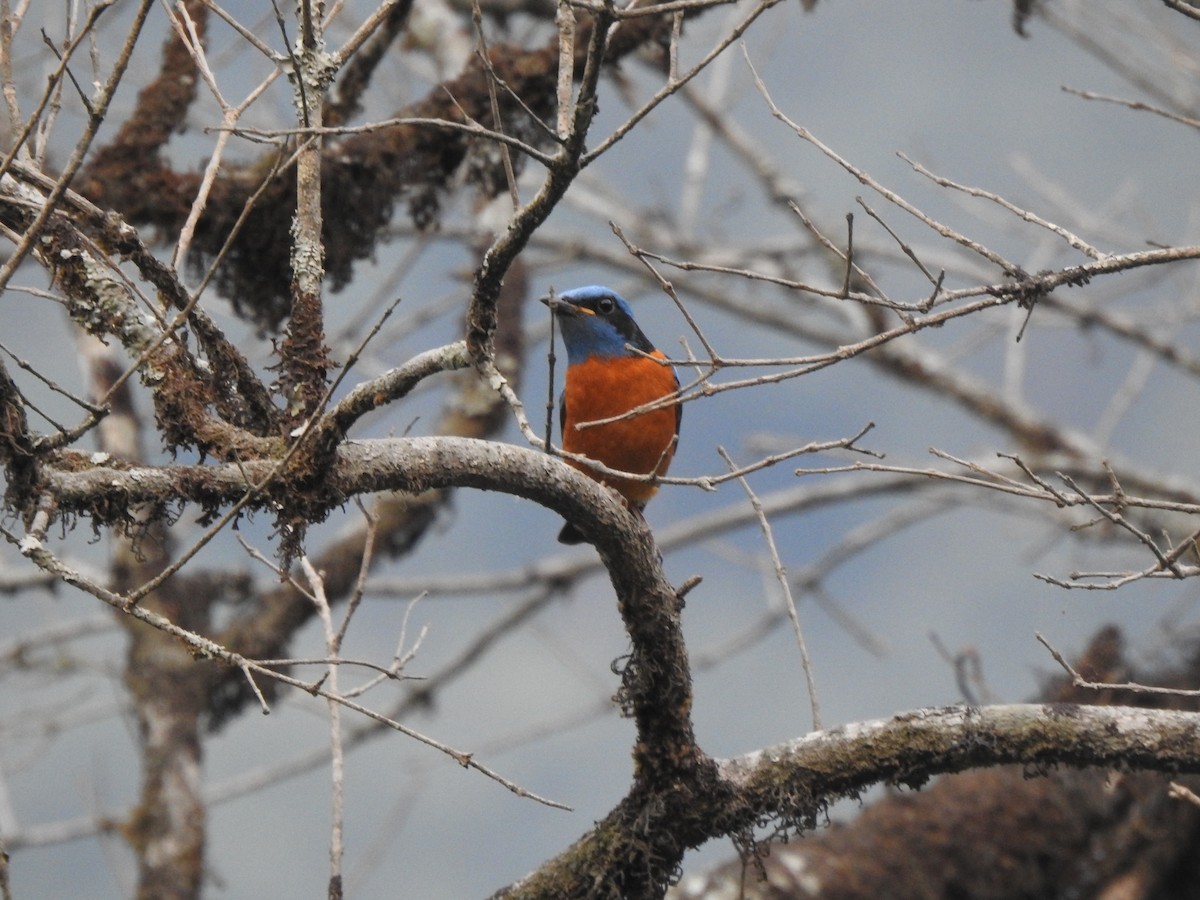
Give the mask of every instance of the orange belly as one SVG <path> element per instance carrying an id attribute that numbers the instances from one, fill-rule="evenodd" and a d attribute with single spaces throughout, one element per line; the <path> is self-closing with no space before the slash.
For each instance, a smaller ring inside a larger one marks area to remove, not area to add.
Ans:
<path id="1" fill-rule="evenodd" d="M 669 406 L 603 425 L 578 429 L 577 424 L 619 416 L 637 407 L 676 393 L 677 383 L 672 369 L 639 357 L 604 359 L 593 357 L 567 369 L 562 428 L 564 450 L 592 458 L 610 468 L 637 474 L 665 474 L 673 456 L 678 425 L 678 407 Z M 570 462 L 579 470 L 599 481 L 612 487 L 640 509 L 653 495 L 657 488 L 651 484 L 596 473 L 586 466 Z"/>

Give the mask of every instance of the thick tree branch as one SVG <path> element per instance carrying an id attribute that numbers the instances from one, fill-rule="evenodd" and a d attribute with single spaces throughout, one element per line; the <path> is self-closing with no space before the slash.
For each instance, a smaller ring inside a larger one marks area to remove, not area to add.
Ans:
<path id="1" fill-rule="evenodd" d="M 1010 762 L 1036 766 L 1060 763 L 1180 773 L 1200 773 L 1200 714 L 1170 710 L 1054 704 L 1019 704 L 982 707 L 961 706 L 921 710 L 822 732 L 720 763 L 721 774 L 757 809 L 765 810 L 775 803 L 786 814 L 789 798 L 814 797 L 810 784 L 819 783 L 821 802 L 854 795 L 867 785 L 884 782 L 918 787 L 933 775 Z"/>
<path id="2" fill-rule="evenodd" d="M 626 517 L 614 515 L 623 509 L 595 482 L 551 456 L 517 446 L 473 439 L 444 436 L 349 441 L 340 446 L 322 484 L 329 498 L 341 502 L 358 495 L 382 491 L 402 491 L 412 494 L 448 487 L 471 487 L 509 492 L 536 501 L 565 516 L 584 519 L 583 524 L 598 535 Z M 252 460 L 225 464 L 144 466 L 101 464 L 88 467 L 82 457 L 71 457 L 66 467 L 45 466 L 40 488 L 56 502 L 61 513 L 83 512 L 109 504 L 167 503 L 179 500 L 204 504 L 230 504 L 268 480 L 278 465 L 274 460 Z M 287 488 L 284 482 L 262 488 L 264 493 Z"/>
<path id="3" fill-rule="evenodd" d="M 837 897 L 846 900 L 948 893 L 979 898 L 1064 895 L 1193 898 L 1197 895 L 1195 843 L 1200 822 L 1200 810 L 1172 798 L 1164 775 L 1103 768 L 1048 768 L 1042 762 L 971 771 L 939 780 L 928 791 L 888 793 L 843 828 L 825 829 L 784 845 L 773 843 L 762 859 L 733 861 L 703 876 L 687 877 L 670 895 L 678 899 L 711 897 L 732 889 L 749 900 L 767 900 L 783 895 L 796 898 Z M 1100 630 L 1070 672 L 1088 685 L 1104 683 L 1102 690 L 1081 686 L 1075 677 L 1055 679 L 1042 690 L 1043 699 L 1120 708 L 1124 705 L 1190 711 L 1196 708 L 1195 692 L 1162 693 L 1171 687 L 1194 686 L 1198 659 L 1193 645 L 1187 659 L 1163 672 L 1137 673 L 1138 678 L 1156 683 L 1154 692 L 1111 685 L 1131 677 L 1130 663 L 1122 655 L 1119 631 L 1109 626 Z M 1089 718 L 1097 707 L 1073 707 Z"/>
<path id="4" fill-rule="evenodd" d="M 656 897 L 630 866 L 652 850 L 660 852 L 671 845 L 667 833 L 681 844 L 673 863 L 677 865 L 684 849 L 721 835 L 737 835 L 768 818 L 785 831 L 813 829 L 830 802 L 857 795 L 877 782 L 918 787 L 934 775 L 1015 762 L 1036 769 L 1058 764 L 1179 773 L 1200 773 L 1200 713 L 1135 708 L 1032 704 L 915 710 L 889 719 L 846 725 L 730 760 L 716 761 L 716 775 L 702 767 L 700 779 L 676 783 L 666 795 L 639 796 L 637 788 L 591 832 L 565 853 L 497 897 Z M 659 858 L 664 867 L 673 860 Z"/>

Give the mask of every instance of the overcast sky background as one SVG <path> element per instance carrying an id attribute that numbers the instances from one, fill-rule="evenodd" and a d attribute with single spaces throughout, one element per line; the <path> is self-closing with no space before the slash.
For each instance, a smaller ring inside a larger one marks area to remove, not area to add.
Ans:
<path id="1" fill-rule="evenodd" d="M 1010 5 L 999 0 L 824 0 L 808 15 L 791 1 L 770 10 L 748 35 L 745 48 L 782 110 L 846 158 L 936 217 L 985 240 L 1032 271 L 1061 260 L 1061 247 L 983 202 L 940 191 L 895 156 L 900 150 L 937 172 L 1053 216 L 1045 191 L 1063 191 L 1083 221 L 1065 222 L 1110 251 L 1198 241 L 1195 135 L 1176 123 L 1072 96 L 1061 85 L 1137 99 L 1143 95 L 1045 22 L 1031 19 L 1027 41 L 1012 33 Z M 519 877 L 574 840 L 618 801 L 629 783 L 632 728 L 607 702 L 619 683 L 609 666 L 628 646 L 607 580 L 599 571 L 569 596 L 555 601 L 408 724 L 477 757 L 528 789 L 574 807 L 569 813 L 538 806 L 396 734 L 372 740 L 349 758 L 346 805 L 348 897 L 480 897 Z M 825 585 L 838 610 L 864 624 L 881 652 L 873 654 L 807 596 L 800 607 L 826 726 L 961 700 L 952 671 L 929 638 L 933 631 L 951 651 L 974 647 L 997 699 L 1028 699 L 1052 665 L 1033 632 L 1074 653 L 1101 624 L 1117 621 L 1147 657 L 1162 646 L 1163 626 L 1195 625 L 1193 584 L 1145 583 L 1117 593 L 1069 593 L 1032 578 L 1035 571 L 1062 575 L 1097 557 L 1036 516 L 974 505 L 938 515 L 860 555 Z M 74 648 L 86 671 L 54 685 L 41 673 L 7 676 L 0 691 L 0 830 L 126 810 L 138 793 L 132 717 L 120 714 L 120 639 L 111 631 Z M 719 444 L 744 461 L 755 457 L 753 438 L 769 435 L 784 445 L 845 437 L 874 421 L 867 443 L 896 464 L 931 465 L 930 445 L 965 458 L 1018 450 L 938 398 L 882 378 L 862 359 L 783 385 L 689 404 L 673 475 L 720 472 Z M 213 805 L 208 897 L 324 897 L 328 864 L 329 772 L 322 766 L 293 779 Z M 787 626 L 696 675 L 695 725 L 702 747 L 719 757 L 803 735 L 812 724 L 795 642 Z M 460 492 L 444 523 L 411 559 L 380 574 L 413 586 L 433 575 L 509 571 L 557 555 L 593 560 L 592 548 L 565 549 L 553 542 L 560 522 L 547 510 L 501 495 Z M 734 47 L 723 106 L 794 185 L 809 215 L 832 225 L 853 209 L 865 240 L 883 244 L 853 200 L 862 194 L 933 258 L 947 250 L 772 117 Z M 704 576 L 683 614 L 689 645 L 698 660 L 753 624 L 779 597 L 762 569 L 763 539 L 750 525 L 695 547 L 665 554 L 669 577 Z M 1028 402 L 1083 431 L 1093 427 L 1136 361 L 1132 351 L 1101 335 L 1078 336 L 1036 312 L 1020 349 Z M 378 291 L 406 297 L 399 314 L 444 304 L 449 311 L 363 366 L 362 377 L 455 335 L 470 259 L 451 244 L 432 241 L 400 276 L 394 266 L 409 245 L 402 236 L 329 303 L 336 322 L 351 321 Z M 696 124 L 683 106 L 667 104 L 586 174 L 583 185 L 621 210 L 628 230 L 663 209 L 676 216 Z M 304 695 L 284 697 L 268 718 L 249 711 L 207 747 L 206 778 L 217 792 L 245 773 L 327 746 L 325 706 Z M 1136 405 L 1111 433 L 1111 452 L 1184 479 L 1196 445 L 1196 385 L 1157 365 L 1150 376 L 1155 402 Z M 131 891 L 131 860 L 117 839 L 90 839 L 13 854 L 13 896 L 119 898 Z M 753 246 L 796 228 L 787 215 L 768 206 L 746 171 L 718 147 L 694 228 L 698 239 Z M 434 672 L 521 598 L 510 594 L 426 598 L 410 613 L 408 637 L 429 626 L 412 674 Z M 774 521 L 775 535 L 788 568 L 799 571 L 846 533 L 910 502 L 891 496 Z M 665 297 L 586 259 L 539 274 L 537 293 L 603 280 L 628 293 L 647 335 L 673 353 L 688 327 Z M 1017 309 L 1007 308 L 921 338 L 990 380 L 1010 365 Z M 49 305 L 11 292 L 0 299 L 0 332 L 12 347 L 46 346 L 65 383 L 80 382 L 63 322 Z M 77 594 L 28 592 L 0 600 L 0 644 L 33 627 L 104 614 L 95 601 Z M 385 662 L 391 658 L 411 595 L 369 597 L 350 629 L 345 654 Z M 701 324 L 727 356 L 800 355 L 814 348 L 697 304 Z M 716 492 L 667 486 L 648 509 L 648 520 L 663 538 L 692 518 L 747 505 L 736 484 Z M 1197 297 L 1190 270 L 1121 292 L 1110 282 L 1080 292 L 1133 313 L 1168 292 Z M 432 391 L 370 420 L 355 436 L 420 433 L 436 418 L 439 396 Z M 576 204 L 556 212 L 548 227 L 606 253 L 622 252 L 610 231 Z M 702 275 L 670 274 L 683 296 L 719 284 L 763 304 L 788 302 L 768 290 Z M 1145 0 L 1127 15 L 1171 23 L 1195 60 L 1197 25 Z M 719 8 L 687 28 L 684 61 L 697 58 L 728 18 Z M 202 110 L 175 150 L 199 166 L 211 141 Z M 62 734 L 32 734 L 21 725 L 58 703 L 70 714 Z M 592 145 L 630 111 L 607 86 Z M 547 394 L 545 365 L 533 364 L 521 392 L 528 406 L 539 411 Z M 228 57 L 230 84 L 261 78 L 262 63 L 242 52 Z M 752 479 L 763 495 L 797 485 L 785 463 Z M 218 543 L 200 561 L 254 569 L 234 543 Z M 621 70 L 639 96 L 657 87 L 657 75 L 630 61 Z M 395 103 L 424 91 L 410 70 L 396 66 Z M 921 280 L 898 271 L 888 290 L 907 301 L 921 295 Z M 244 1 L 225 5 L 246 22 L 264 21 L 269 4 Z M 726 842 L 692 854 L 689 869 L 731 856 Z M 70 552 L 101 566 L 106 542 L 80 547 L 80 531 Z M 294 653 L 320 655 L 320 628 L 309 628 Z M 260 521 L 243 530 L 265 550 L 269 522 Z M 312 545 L 347 524 L 344 517 L 314 530 Z M 145 66 L 156 66 L 157 38 L 142 43 Z M 19 572 L 25 563 L 2 547 L 0 565 Z M 528 313 L 531 334 L 545 333 L 540 307 Z M 25 283 L 45 287 L 44 275 L 27 269 Z M 198 530 L 185 516 L 180 537 Z M 1122 551 L 1113 568 L 1135 564 Z"/>

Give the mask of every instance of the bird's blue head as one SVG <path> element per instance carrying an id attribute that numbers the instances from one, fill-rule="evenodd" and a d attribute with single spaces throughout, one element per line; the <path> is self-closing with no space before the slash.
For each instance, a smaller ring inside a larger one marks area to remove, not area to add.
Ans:
<path id="1" fill-rule="evenodd" d="M 647 353 L 653 351 L 654 347 L 635 323 L 629 303 L 613 290 L 600 286 L 586 286 L 565 291 L 552 298 L 544 298 L 542 302 L 550 306 L 560 326 L 567 351 L 569 364 L 581 363 L 591 357 L 611 357 L 632 355 L 627 345 Z"/>

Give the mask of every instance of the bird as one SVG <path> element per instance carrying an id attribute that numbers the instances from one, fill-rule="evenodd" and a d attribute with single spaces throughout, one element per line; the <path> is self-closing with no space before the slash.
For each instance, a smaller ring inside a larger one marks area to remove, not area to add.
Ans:
<path id="1" fill-rule="evenodd" d="M 589 285 L 542 298 L 559 324 L 567 354 L 565 385 L 560 400 L 560 423 L 563 449 L 569 453 L 583 455 L 611 469 L 641 475 L 665 476 L 676 450 L 683 408 L 679 402 L 601 425 L 580 429 L 580 424 L 622 416 L 635 408 L 679 394 L 679 380 L 673 368 L 657 361 L 668 358 L 653 345 L 637 325 L 628 302 L 608 287 Z M 582 463 L 567 459 L 568 464 L 621 494 L 627 505 L 640 514 L 658 488 L 649 480 L 632 480 L 598 472 Z M 568 521 L 557 537 L 561 544 L 583 544 L 585 537 Z"/>

